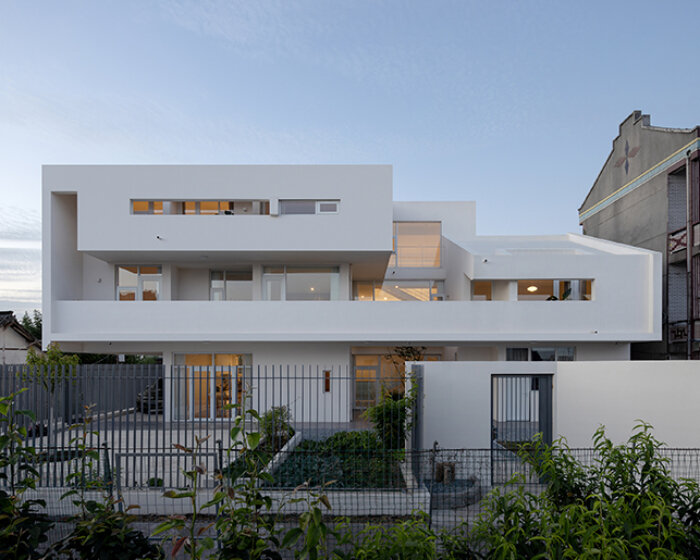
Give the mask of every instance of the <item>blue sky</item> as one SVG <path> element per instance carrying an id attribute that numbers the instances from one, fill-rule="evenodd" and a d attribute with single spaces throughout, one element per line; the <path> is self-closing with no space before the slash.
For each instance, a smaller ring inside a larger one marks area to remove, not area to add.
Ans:
<path id="1" fill-rule="evenodd" d="M 479 234 L 545 234 L 579 230 L 576 212 L 609 152 L 619 123 L 636 108 L 645 111 L 658 126 L 691 127 L 700 124 L 699 73 L 694 67 L 700 2 L 434 1 L 428 2 L 336 1 L 194 1 L 6 2 L 0 4 L 0 308 L 22 311 L 40 306 L 39 245 L 41 164 L 49 163 L 388 163 L 394 166 L 394 197 L 399 200 L 476 200 Z"/>

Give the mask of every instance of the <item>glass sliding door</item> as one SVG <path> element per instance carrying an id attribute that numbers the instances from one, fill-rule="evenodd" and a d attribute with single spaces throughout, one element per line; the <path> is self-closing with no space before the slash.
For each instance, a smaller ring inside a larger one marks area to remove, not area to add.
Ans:
<path id="1" fill-rule="evenodd" d="M 355 358 L 355 364 L 354 411 L 358 414 L 360 414 L 369 407 L 374 405 L 378 402 L 379 392 L 379 374 L 380 370 L 379 361 L 379 356 L 363 356 L 357 355 Z"/>
<path id="2" fill-rule="evenodd" d="M 184 373 L 184 394 L 180 393 L 184 401 L 185 414 L 188 419 L 205 419 L 228 418 L 235 414 L 232 410 L 232 406 L 241 402 L 245 385 L 246 372 L 250 370 L 251 358 L 250 354 L 184 354 L 175 356 L 175 365 L 180 372 Z"/>
<path id="3" fill-rule="evenodd" d="M 327 301 L 339 299 L 340 276 L 338 267 L 305 267 L 282 266 L 278 267 L 265 267 L 263 277 L 263 299 L 274 301 Z"/>

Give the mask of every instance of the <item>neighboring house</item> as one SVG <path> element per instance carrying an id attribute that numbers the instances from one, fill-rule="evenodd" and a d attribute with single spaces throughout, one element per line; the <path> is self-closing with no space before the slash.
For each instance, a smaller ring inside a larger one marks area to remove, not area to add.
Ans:
<path id="1" fill-rule="evenodd" d="M 650 116 L 635 111 L 621 123 L 611 152 L 579 211 L 584 234 L 658 251 L 663 255 L 663 341 L 632 345 L 632 357 L 638 359 L 698 359 L 700 355 L 700 177 L 698 170 L 700 143 L 700 127 L 679 129 L 650 126 Z M 693 247 L 688 254 L 687 246 Z"/>
<path id="2" fill-rule="evenodd" d="M 41 353 L 41 342 L 35 339 L 22 325 L 16 318 L 12 311 L 0 311 L 0 364 L 4 365 L 9 364 L 22 364 L 26 363 L 26 357 L 28 349 L 32 346 L 37 352 Z"/>
<path id="3" fill-rule="evenodd" d="M 579 235 L 485 237 L 476 235 L 474 202 L 393 202 L 390 165 L 286 166 L 45 166 L 43 170 L 43 311 L 44 345 L 56 341 L 67 352 L 161 354 L 165 367 L 179 366 L 190 378 L 203 367 L 216 369 L 211 384 L 165 389 L 169 399 L 187 399 L 198 415 L 217 414 L 206 403 L 219 399 L 225 382 L 219 368 L 253 365 L 259 376 L 281 365 L 310 365 L 350 373 L 342 390 L 348 418 L 376 401 L 380 380 L 397 375 L 389 355 L 396 346 L 425 347 L 426 360 L 628 360 L 631 342 L 661 339 L 660 254 Z M 318 400 L 331 391 L 331 381 L 310 390 Z"/>

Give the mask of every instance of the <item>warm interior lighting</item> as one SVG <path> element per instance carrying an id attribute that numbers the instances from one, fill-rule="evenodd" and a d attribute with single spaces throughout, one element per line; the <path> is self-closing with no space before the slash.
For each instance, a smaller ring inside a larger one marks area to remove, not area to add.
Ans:
<path id="1" fill-rule="evenodd" d="M 532 293 L 537 291 L 538 290 L 537 286 L 532 285 L 527 287 L 527 291 Z"/>
<path id="2" fill-rule="evenodd" d="M 310 287 L 310 291 L 313 292 L 315 291 L 315 287 Z"/>

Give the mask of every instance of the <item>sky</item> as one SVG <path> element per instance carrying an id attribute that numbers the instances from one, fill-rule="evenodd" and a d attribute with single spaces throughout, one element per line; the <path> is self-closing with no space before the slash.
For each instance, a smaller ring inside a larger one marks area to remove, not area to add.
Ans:
<path id="1" fill-rule="evenodd" d="M 195 163 L 248 164 L 380 163 L 394 165 L 394 200 L 475 200 L 479 235 L 580 233 L 576 212 L 607 157 L 620 122 L 636 109 L 651 115 L 653 125 L 689 128 L 700 124 L 700 74 L 694 66 L 700 2 L 515 0 L 407 1 L 122 0 L 42 2 L 0 0 L 0 308 L 23 312 L 40 307 L 41 165 L 46 164 Z"/>

